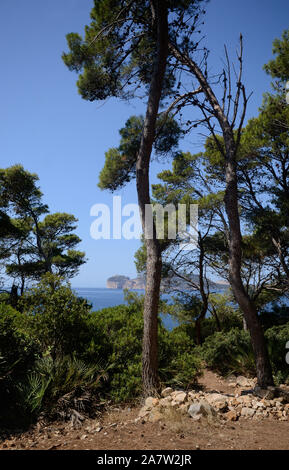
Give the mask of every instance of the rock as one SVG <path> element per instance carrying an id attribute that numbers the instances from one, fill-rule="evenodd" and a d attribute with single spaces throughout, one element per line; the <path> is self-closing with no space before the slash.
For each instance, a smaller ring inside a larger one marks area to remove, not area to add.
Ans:
<path id="1" fill-rule="evenodd" d="M 151 407 L 151 408 L 155 406 L 159 403 L 159 400 L 156 398 L 152 397 L 148 397 L 145 401 L 145 406 L 147 407 Z"/>
<path id="2" fill-rule="evenodd" d="M 232 383 L 236 383 L 236 376 L 232 374 L 228 376 L 227 376 L 225 380 L 227 381 L 225 382 Z"/>
<path id="3" fill-rule="evenodd" d="M 187 403 L 185 404 L 180 405 L 179 410 L 181 413 L 182 414 L 187 414 L 190 404 Z"/>
<path id="4" fill-rule="evenodd" d="M 141 408 L 139 412 L 139 417 L 141 418 L 145 418 L 143 417 L 148 416 L 151 410 L 151 407 L 145 406 Z"/>
<path id="5" fill-rule="evenodd" d="M 236 379 L 236 385 L 240 386 L 241 387 L 250 387 L 254 386 L 254 381 L 246 378 L 247 377 L 242 376 L 238 376 Z"/>
<path id="6" fill-rule="evenodd" d="M 164 398 L 168 397 L 173 391 L 174 390 L 170 387 L 165 388 L 163 391 L 162 389 L 161 396 Z"/>
<path id="7" fill-rule="evenodd" d="M 229 421 L 237 421 L 238 417 L 238 415 L 236 411 L 232 410 L 224 414 L 224 417 Z"/>
<path id="8" fill-rule="evenodd" d="M 149 415 L 148 420 L 148 421 L 153 423 L 156 422 L 157 422 L 163 419 L 163 415 L 162 414 L 157 408 L 153 408 Z"/>
<path id="9" fill-rule="evenodd" d="M 190 400 L 194 400 L 196 398 L 197 394 L 194 392 L 190 391 L 188 394 L 188 399 Z"/>
<path id="10" fill-rule="evenodd" d="M 220 394 L 216 393 L 212 393 L 214 394 L 208 394 L 206 398 L 207 402 L 212 405 L 220 411 L 227 409 L 228 403 L 228 397 L 225 395 Z"/>
<path id="11" fill-rule="evenodd" d="M 254 395 L 264 399 L 271 400 L 275 397 L 276 391 L 275 387 L 267 387 L 267 389 L 263 389 L 259 386 L 255 386 L 253 393 Z"/>
<path id="12" fill-rule="evenodd" d="M 278 396 L 283 398 L 284 403 L 289 403 L 289 390 L 287 389 L 288 390 L 280 388 L 278 390 Z"/>
<path id="13" fill-rule="evenodd" d="M 255 410 L 251 409 L 253 408 L 243 407 L 241 411 L 241 416 L 246 417 L 253 417 L 255 413 Z"/>
<path id="14" fill-rule="evenodd" d="M 206 417 L 211 418 L 217 415 L 215 409 L 207 402 L 205 401 L 201 401 L 198 403 L 191 404 L 188 410 L 189 415 L 194 419 L 199 419 L 202 417 Z"/>
<path id="15" fill-rule="evenodd" d="M 185 402 L 187 397 L 187 393 L 183 392 L 179 392 L 179 393 L 175 395 L 174 400 L 177 404 L 181 404 Z"/>
<path id="16" fill-rule="evenodd" d="M 171 396 L 174 400 L 176 396 L 182 393 L 186 393 L 182 390 L 176 390 L 175 392 L 174 390 L 171 394 Z"/>
<path id="17" fill-rule="evenodd" d="M 160 399 L 159 402 L 159 406 L 164 407 L 162 408 L 166 408 L 170 406 L 171 406 L 172 400 L 172 399 L 169 395 L 168 397 Z"/>

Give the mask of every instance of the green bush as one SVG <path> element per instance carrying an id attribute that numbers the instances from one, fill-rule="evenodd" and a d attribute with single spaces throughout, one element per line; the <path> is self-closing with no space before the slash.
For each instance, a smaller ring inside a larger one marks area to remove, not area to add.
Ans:
<path id="1" fill-rule="evenodd" d="M 281 326 L 275 326 L 267 330 L 265 334 L 267 341 L 269 353 L 273 371 L 276 381 L 280 383 L 289 382 L 289 365 L 286 361 L 286 355 L 288 351 L 286 349 L 286 345 L 289 340 L 289 323 Z"/>
<path id="2" fill-rule="evenodd" d="M 90 342 L 87 346 L 86 352 L 82 355 L 83 360 L 93 363 L 103 359 L 109 366 L 109 377 L 103 393 L 109 394 L 110 398 L 115 401 L 123 401 L 139 394 L 141 389 L 141 370 L 140 370 L 142 335 L 142 317 L 141 312 L 136 304 L 132 304 L 128 306 L 122 305 L 111 308 L 107 308 L 91 314 L 88 321 Z"/>
<path id="3" fill-rule="evenodd" d="M 39 351 L 36 344 L 27 331 L 21 327 L 22 321 L 22 315 L 7 304 L 0 304 L 0 355 L 1 359 L 0 364 L 0 413 L 2 424 L 5 425 L 8 423 L 12 424 L 14 420 L 25 421 L 25 418 L 22 412 L 22 399 L 18 389 L 18 385 L 24 378 L 38 356 Z"/>
<path id="4" fill-rule="evenodd" d="M 81 412 L 89 411 L 96 392 L 100 386 L 102 379 L 106 379 L 106 371 L 101 368 L 98 364 L 93 365 L 87 364 L 74 358 L 65 357 L 61 359 L 53 360 L 50 355 L 37 361 L 24 384 L 19 385 L 22 396 L 24 405 L 28 412 L 31 416 L 39 414 L 41 412 L 53 419 L 57 418 L 68 419 L 74 418 L 78 421 L 81 416 Z"/>
<path id="5" fill-rule="evenodd" d="M 192 324 L 184 324 L 175 328 L 171 331 L 163 330 L 160 336 L 159 357 L 160 378 L 164 385 L 169 385 L 187 388 L 191 386 L 195 383 L 197 378 L 202 374 L 202 360 L 198 351 L 192 338 Z"/>
<path id="6" fill-rule="evenodd" d="M 255 374 L 255 366 L 254 357 L 248 332 L 235 328 L 227 332 L 218 332 L 206 339 L 201 349 L 202 355 L 208 367 L 224 375 L 231 373 L 242 374 Z"/>
<path id="7" fill-rule="evenodd" d="M 108 380 L 105 385 L 104 393 L 111 399 L 117 402 L 130 400 L 140 395 L 142 390 L 141 373 L 142 336 L 143 332 L 143 319 L 140 305 L 136 302 L 129 305 L 121 305 L 116 307 L 103 309 L 102 311 L 92 313 L 89 319 L 91 340 L 83 359 L 92 363 L 100 358 L 105 358 L 109 367 Z M 183 331 L 177 329 L 170 332 L 165 329 L 159 320 L 159 356 L 160 378 L 164 384 L 176 384 L 185 387 L 190 383 L 194 382 L 201 369 L 201 361 L 193 353 L 193 343 L 190 337 Z"/>
<path id="8" fill-rule="evenodd" d="M 23 310 L 23 327 L 39 345 L 39 348 L 43 354 L 49 352 L 54 359 L 82 351 L 86 347 L 88 330 L 88 319 L 90 312 L 90 306 L 85 299 L 78 298 L 71 289 L 69 283 L 65 283 L 61 277 L 50 274 L 45 274 L 37 286 L 26 292 L 21 301 L 21 306 Z"/>
<path id="9" fill-rule="evenodd" d="M 261 311 L 260 316 L 260 321 L 265 330 L 266 330 L 273 327 L 273 326 L 277 326 L 286 325 L 289 321 L 289 310 L 287 305 L 282 304 L 280 305 L 276 303 L 272 303 L 270 311 L 265 310 L 265 309 Z"/>

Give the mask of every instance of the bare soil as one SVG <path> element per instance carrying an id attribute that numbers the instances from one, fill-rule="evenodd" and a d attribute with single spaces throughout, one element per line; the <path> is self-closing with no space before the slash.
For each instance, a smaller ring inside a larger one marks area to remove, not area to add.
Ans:
<path id="1" fill-rule="evenodd" d="M 19 449 L 58 450 L 195 450 L 200 449 L 273 450 L 289 450 L 289 422 L 283 422 L 268 418 L 261 420 L 239 418 L 238 422 L 219 422 L 215 423 L 197 422 L 186 416 L 180 420 L 176 419 L 165 423 L 134 422 L 138 415 L 139 407 L 130 408 L 125 407 L 112 409 L 102 415 L 100 419 L 94 420 L 86 420 L 81 428 L 75 429 L 69 424 L 58 423 L 47 426 L 38 424 L 35 428 L 26 433 L 14 435 L 0 443 L 0 449 L 13 450 Z M 216 391 L 226 393 L 234 392 L 227 381 L 208 371 L 200 381 L 200 385 L 207 391 Z"/>

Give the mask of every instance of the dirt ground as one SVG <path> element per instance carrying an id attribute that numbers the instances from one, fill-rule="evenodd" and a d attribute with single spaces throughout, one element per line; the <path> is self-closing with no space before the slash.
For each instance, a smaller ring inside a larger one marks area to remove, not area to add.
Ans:
<path id="1" fill-rule="evenodd" d="M 87 420 L 81 428 L 76 429 L 67 424 L 59 423 L 48 426 L 40 426 L 28 432 L 12 436 L 4 441 L 0 442 L 0 449 L 63 450 L 196 450 L 200 449 L 257 450 L 289 450 L 289 422 L 282 422 L 268 418 L 259 421 L 254 419 L 246 420 L 241 418 L 236 422 L 218 422 L 214 423 L 202 422 L 196 422 L 185 416 L 179 420 L 163 423 L 134 422 L 138 415 L 139 407 L 131 408 L 125 408 L 113 409 L 105 413 L 98 420 Z M 206 372 L 205 376 L 200 381 L 200 385 L 207 391 L 216 391 L 226 393 L 233 393 L 227 382 L 210 372 Z"/>

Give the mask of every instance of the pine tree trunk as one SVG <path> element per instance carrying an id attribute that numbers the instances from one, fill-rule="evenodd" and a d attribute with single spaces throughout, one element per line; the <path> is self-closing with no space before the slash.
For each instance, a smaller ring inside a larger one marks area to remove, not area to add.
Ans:
<path id="1" fill-rule="evenodd" d="M 143 344 L 143 354 L 142 359 L 143 369 L 142 373 L 143 377 L 143 387 L 146 395 L 151 395 L 159 388 L 158 371 L 158 308 L 160 291 L 161 273 L 162 262 L 161 261 L 161 256 L 154 240 L 148 240 L 146 244 L 147 252 L 147 266 L 146 291 L 143 315 L 144 321 Z"/>
<path id="2" fill-rule="evenodd" d="M 152 149 L 155 137 L 156 122 L 162 90 L 163 81 L 165 73 L 168 48 L 168 25 L 166 1 L 151 1 L 152 15 L 154 19 L 154 25 L 156 37 L 157 50 L 154 61 L 150 86 L 147 108 L 142 136 L 136 164 L 137 192 L 143 231 L 146 232 L 146 205 L 150 204 L 149 166 Z M 147 263 L 146 286 L 143 315 L 144 319 L 143 352 L 142 360 L 143 392 L 147 396 L 155 392 L 158 388 L 158 327 L 157 327 L 161 272 L 161 256 L 159 243 L 156 237 L 156 232 L 154 227 L 153 234 L 153 238 L 145 240 L 147 252 Z"/>
<path id="3" fill-rule="evenodd" d="M 199 235 L 199 248 L 200 252 L 199 257 L 199 290 L 201 295 L 202 301 L 202 308 L 199 316 L 196 320 L 195 324 L 196 332 L 196 341 L 197 345 L 201 345 L 202 341 L 202 323 L 205 318 L 208 308 L 208 296 L 205 290 L 204 279 L 204 258 L 205 254 L 203 240 Z"/>
<path id="4" fill-rule="evenodd" d="M 256 307 L 250 298 L 244 287 L 241 276 L 242 248 L 242 237 L 241 233 L 238 203 L 238 194 L 237 173 L 235 155 L 235 148 L 234 137 L 229 129 L 228 134 L 224 133 L 224 137 L 226 149 L 226 180 L 225 207 L 228 219 L 230 231 L 229 240 L 229 274 L 231 287 L 235 298 L 242 311 L 251 336 L 252 345 L 255 356 L 258 385 L 263 388 L 273 384 L 272 372 L 263 330 L 258 318 Z"/>

